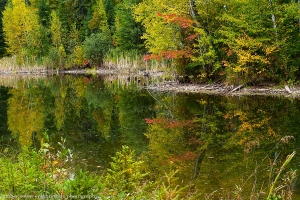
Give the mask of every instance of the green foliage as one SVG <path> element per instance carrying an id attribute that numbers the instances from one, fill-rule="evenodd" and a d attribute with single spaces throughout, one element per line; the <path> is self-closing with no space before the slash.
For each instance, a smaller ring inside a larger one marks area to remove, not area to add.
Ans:
<path id="1" fill-rule="evenodd" d="M 193 55 L 191 59 L 193 62 L 190 66 L 195 66 L 196 64 L 197 68 L 192 68 L 192 73 L 193 73 L 197 72 L 198 76 L 206 81 L 216 73 L 220 67 L 221 67 L 217 57 L 217 53 L 213 46 L 213 40 L 211 36 L 207 34 L 203 28 L 201 28 L 195 27 L 194 29 L 196 36 L 194 47 L 194 51 Z"/>
<path id="2" fill-rule="evenodd" d="M 276 197 L 277 196 L 274 192 L 275 188 L 274 189 L 276 182 L 277 184 L 278 179 L 280 176 L 282 172 L 285 168 L 290 162 L 293 158 L 295 156 L 296 152 L 294 150 L 294 152 L 287 156 L 286 159 L 280 168 L 280 169 L 277 175 L 274 180 L 271 184 L 268 195 L 267 200 L 278 199 L 280 199 L 280 196 Z"/>
<path id="3" fill-rule="evenodd" d="M 59 18 L 54 10 L 53 12 L 52 10 L 51 17 L 51 26 L 50 30 L 51 30 L 52 43 L 54 47 L 58 48 L 62 43 L 62 25 Z"/>
<path id="4" fill-rule="evenodd" d="M 145 185 L 145 177 L 147 174 L 142 171 L 142 161 L 136 161 L 135 158 L 134 151 L 130 150 L 128 146 L 122 146 L 122 150 L 116 154 L 113 158 L 112 156 L 113 162 L 109 163 L 111 164 L 111 168 L 107 170 L 107 174 L 105 178 L 106 187 L 116 196 L 120 196 L 122 192 L 125 196 L 129 195 L 133 197 L 137 195 L 139 189 Z"/>
<path id="5" fill-rule="evenodd" d="M 66 163 L 68 159 L 70 160 L 72 155 L 69 149 L 64 146 L 64 140 L 60 141 L 61 150 L 54 153 L 48 143 L 42 143 L 42 148 L 38 151 L 26 146 L 22 150 L 16 157 L 12 157 L 8 154 L 4 157 L 3 153 L 0 158 L 0 175 L 1 181 L 0 192 L 1 194 L 22 195 L 73 195 L 98 195 L 101 188 L 101 185 L 98 177 L 81 169 L 73 172 L 72 168 L 68 168 Z M 74 178 L 68 178 L 73 174 Z M 7 148 L 6 153 L 10 153 Z"/>
<path id="6" fill-rule="evenodd" d="M 118 5 L 116 10 L 115 25 L 115 30 L 116 28 L 114 35 L 115 43 L 116 47 L 122 51 L 137 50 L 143 50 L 143 41 L 141 37 L 143 33 L 143 28 L 140 23 L 135 22 L 135 21 L 132 15 L 132 3 L 134 2 L 128 1 L 124 1 L 124 3 Z"/>
<path id="7" fill-rule="evenodd" d="M 39 5 L 38 10 L 39 20 L 42 26 L 47 27 L 49 27 L 50 17 L 51 12 L 49 3 L 46 2 L 46 0 L 41 0 Z"/>
<path id="8" fill-rule="evenodd" d="M 85 196 L 83 195 L 97 196 L 103 186 L 99 182 L 99 177 L 93 174 L 90 174 L 89 172 L 78 167 L 77 171 L 74 172 L 75 176 L 73 179 L 66 180 L 63 186 L 66 193 L 66 194 L 71 195 L 78 195 Z"/>
<path id="9" fill-rule="evenodd" d="M 83 49 L 85 57 L 91 62 L 91 64 L 99 66 L 100 65 L 104 62 L 103 61 L 105 55 L 111 47 L 111 44 L 110 35 L 108 35 L 104 32 L 101 33 L 93 34 L 89 37 L 83 42 Z"/>
<path id="10" fill-rule="evenodd" d="M 142 37 L 145 41 L 145 46 L 150 52 L 154 54 L 158 54 L 165 50 L 165 51 L 170 50 L 175 50 L 179 49 L 180 43 L 182 42 L 181 33 L 178 26 L 174 24 L 170 24 L 166 25 L 166 23 L 163 18 L 158 15 L 158 13 L 169 14 L 176 14 L 180 15 L 188 12 L 188 6 L 186 2 L 172 1 L 157 1 L 159 0 L 152 1 L 148 0 L 142 2 L 134 7 L 134 12 L 136 21 L 140 22 L 145 28 L 145 32 Z"/>
<path id="11" fill-rule="evenodd" d="M 84 64 L 85 58 L 83 48 L 82 46 L 76 46 L 74 50 L 74 57 L 73 61 L 74 59 L 74 64 L 77 66 L 83 66 Z"/>

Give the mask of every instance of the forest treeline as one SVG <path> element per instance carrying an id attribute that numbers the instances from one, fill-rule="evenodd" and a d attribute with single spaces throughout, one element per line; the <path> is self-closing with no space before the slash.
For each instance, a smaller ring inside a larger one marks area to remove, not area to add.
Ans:
<path id="1" fill-rule="evenodd" d="M 201 81 L 217 80 L 221 78 L 232 83 L 258 81 L 268 81 L 294 83 L 300 78 L 299 64 L 300 60 L 300 0 L 229 0 L 225 2 L 221 0 L 106 0 L 1 0 L 0 5 L 2 11 L 2 26 L 0 42 L 0 53 L 4 56 L 16 56 L 18 63 L 34 63 L 56 69 L 78 68 L 92 66 L 103 66 L 106 55 L 131 54 L 139 55 L 144 61 L 153 60 L 165 63 L 166 67 L 174 68 L 178 74 L 193 75 L 196 80 Z"/>

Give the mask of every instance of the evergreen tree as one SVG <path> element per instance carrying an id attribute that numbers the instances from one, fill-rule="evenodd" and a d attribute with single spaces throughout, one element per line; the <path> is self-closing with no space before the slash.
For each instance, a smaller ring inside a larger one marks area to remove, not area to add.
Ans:
<path id="1" fill-rule="evenodd" d="M 4 57 L 2 56 L 6 55 L 6 49 L 7 47 L 5 43 L 3 28 L 3 22 L 1 19 L 0 24 L 0 57 Z M 0 0 L 0 18 L 2 19 L 3 16 L 2 11 L 4 11 L 5 7 L 7 3 L 7 0 Z"/>
<path id="2" fill-rule="evenodd" d="M 111 33 L 109 27 L 105 10 L 104 3 L 102 0 L 97 0 L 97 3 L 95 7 L 94 6 L 93 16 L 89 23 L 89 27 L 93 33 L 88 37 L 87 37 L 83 43 L 83 47 L 85 56 L 91 63 L 95 65 L 99 65 L 103 64 L 103 60 L 105 55 L 112 46 L 112 40 Z"/>
<path id="3" fill-rule="evenodd" d="M 56 48 L 58 48 L 62 43 L 62 25 L 60 20 L 55 11 L 52 11 L 51 16 L 51 29 L 52 45 Z"/>
<path id="4" fill-rule="evenodd" d="M 47 27 L 49 27 L 50 23 L 50 16 L 51 12 L 49 4 L 45 1 L 47 0 L 41 0 L 39 5 L 38 10 L 39 20 L 42 26 Z"/>
<path id="5" fill-rule="evenodd" d="M 112 167 L 108 171 L 107 176 L 106 174 L 105 180 L 107 187 L 114 193 L 118 195 L 119 192 L 123 192 L 127 195 L 134 197 L 139 189 L 143 186 L 142 182 L 144 178 L 147 174 L 142 172 L 142 164 L 143 162 L 135 160 L 134 156 L 134 151 L 130 150 L 129 146 L 122 146 L 122 150 L 116 153 L 116 154 L 113 158 L 112 156 L 113 162 L 110 163 Z"/>
<path id="6" fill-rule="evenodd" d="M 115 32 L 114 37 L 117 48 L 122 51 L 137 50 L 142 50 L 143 48 L 143 39 L 141 39 L 141 37 L 144 33 L 143 28 L 140 23 L 135 22 L 135 21 L 132 14 L 132 7 L 135 2 L 136 4 L 135 0 L 134 1 L 130 0 L 124 0 L 123 2 L 117 5 L 115 23 Z"/>

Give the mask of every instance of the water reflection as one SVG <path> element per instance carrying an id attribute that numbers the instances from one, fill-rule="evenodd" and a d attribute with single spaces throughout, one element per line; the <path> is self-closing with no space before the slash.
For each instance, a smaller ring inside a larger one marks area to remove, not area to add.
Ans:
<path id="1" fill-rule="evenodd" d="M 65 75 L 58 76 L 11 79 L 0 81 L 6 87 L 1 87 L 1 124 L 2 136 L 6 134 L 8 129 L 14 137 L 18 139 L 20 146 L 31 144 L 37 147 L 46 132 L 55 147 L 62 137 L 66 139 L 66 146 L 73 150 L 75 157 L 73 165 L 86 166 L 91 170 L 103 170 L 107 167 L 111 157 L 125 144 L 134 149 L 139 157 L 145 161 L 144 169 L 150 172 L 150 178 L 156 179 L 162 176 L 171 169 L 178 169 L 178 184 L 187 185 L 190 191 L 199 193 L 203 197 L 234 196 L 241 192 L 247 197 L 252 193 L 259 199 L 260 190 L 266 191 L 276 172 L 284 161 L 286 156 L 294 150 L 298 150 L 299 131 L 299 101 L 295 99 L 291 100 L 283 98 L 259 97 L 227 97 L 212 95 L 169 93 L 157 93 L 140 89 L 141 84 L 147 84 L 152 81 L 143 77 L 138 78 L 118 77 L 78 76 Z M 297 155 L 287 169 L 297 169 L 299 164 L 299 158 Z M 295 188 L 300 184 L 292 183 Z M 7 109 L 7 115 L 4 114 Z"/>

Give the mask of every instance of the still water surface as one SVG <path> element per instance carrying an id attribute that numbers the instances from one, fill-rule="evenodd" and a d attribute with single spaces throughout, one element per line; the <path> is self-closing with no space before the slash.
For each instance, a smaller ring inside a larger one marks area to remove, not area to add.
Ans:
<path id="1" fill-rule="evenodd" d="M 74 156 L 73 165 L 87 168 L 91 171 L 102 173 L 109 165 L 111 158 L 124 145 L 128 145 L 145 164 L 146 169 L 154 179 L 162 176 L 171 169 L 179 169 L 177 175 L 182 185 L 192 185 L 191 189 L 204 197 L 210 194 L 214 196 L 228 194 L 232 195 L 241 191 L 245 197 L 266 189 L 288 154 L 299 150 L 300 130 L 300 99 L 290 99 L 277 97 L 255 96 L 230 97 L 226 96 L 201 94 L 165 93 L 143 90 L 141 86 L 154 80 L 122 77 L 82 76 L 62 75 L 47 77 L 12 77 L 6 76 L 0 77 L 0 131 L 2 145 L 11 145 L 20 146 L 31 145 L 38 148 L 44 133 L 48 135 L 53 146 L 62 138 L 66 139 L 66 147 L 72 150 Z M 299 155 L 296 154 L 286 170 L 295 170 L 299 168 Z M 299 181 L 295 180 L 290 184 L 297 192 L 300 192 Z M 288 181 L 284 171 L 281 181 Z M 299 198 L 296 193 L 295 199 Z"/>

